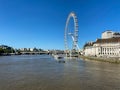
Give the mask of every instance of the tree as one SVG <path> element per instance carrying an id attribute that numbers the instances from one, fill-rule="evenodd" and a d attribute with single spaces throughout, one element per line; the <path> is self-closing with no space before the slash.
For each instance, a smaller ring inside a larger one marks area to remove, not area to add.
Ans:
<path id="1" fill-rule="evenodd" d="M 4 51 L 1 47 L 0 49 L 0 56 L 3 52 L 4 54 Z"/>

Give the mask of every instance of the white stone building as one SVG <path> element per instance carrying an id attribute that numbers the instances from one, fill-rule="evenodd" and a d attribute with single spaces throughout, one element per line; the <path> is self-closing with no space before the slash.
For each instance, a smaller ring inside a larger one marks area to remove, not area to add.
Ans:
<path id="1" fill-rule="evenodd" d="M 115 33 L 111 31 L 107 31 L 103 33 L 102 34 L 102 38 L 100 39 L 98 39 L 94 42 L 90 42 L 85 44 L 84 47 L 84 52 L 85 56 L 91 56 L 106 57 L 120 57 L 120 33 Z"/>
<path id="2" fill-rule="evenodd" d="M 120 33 L 111 31 L 109 30 L 108 30 L 102 33 L 102 39 L 104 39 L 116 37 L 120 37 Z"/>

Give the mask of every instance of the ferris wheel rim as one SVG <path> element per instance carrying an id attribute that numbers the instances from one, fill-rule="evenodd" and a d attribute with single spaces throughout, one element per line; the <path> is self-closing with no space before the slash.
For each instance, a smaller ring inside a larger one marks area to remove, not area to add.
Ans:
<path id="1" fill-rule="evenodd" d="M 65 50 L 67 51 L 68 50 L 69 51 L 67 38 L 68 34 L 67 32 L 68 30 L 68 25 L 71 18 L 73 18 L 74 22 L 74 37 L 75 39 L 74 44 L 76 44 L 77 46 L 78 40 L 78 22 L 76 14 L 73 12 L 71 12 L 68 16 L 66 23 L 65 30 L 64 40 L 65 44 Z"/>

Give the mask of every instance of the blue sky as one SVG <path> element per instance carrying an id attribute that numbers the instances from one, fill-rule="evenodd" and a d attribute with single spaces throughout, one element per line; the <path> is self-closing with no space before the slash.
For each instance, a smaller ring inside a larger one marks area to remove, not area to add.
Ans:
<path id="1" fill-rule="evenodd" d="M 85 42 L 90 41 L 95 41 L 96 39 L 101 37 L 101 33 L 106 30 L 111 30 L 119 32 L 120 30 L 120 0 L 0 0 L 0 44 L 4 44 L 9 45 L 16 48 L 30 47 L 31 48 L 35 47 L 39 48 L 48 49 L 64 49 L 64 30 L 67 17 L 70 12 L 73 11 L 77 14 L 79 26 L 79 47 L 80 45 L 81 49 Z"/>

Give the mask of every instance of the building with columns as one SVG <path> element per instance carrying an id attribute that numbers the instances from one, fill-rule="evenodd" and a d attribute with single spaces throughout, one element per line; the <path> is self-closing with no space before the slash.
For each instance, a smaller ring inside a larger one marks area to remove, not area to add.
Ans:
<path id="1" fill-rule="evenodd" d="M 86 56 L 90 56 L 105 57 L 120 57 L 120 33 L 115 32 L 111 31 L 106 31 L 102 33 L 102 38 L 100 39 L 98 39 L 94 42 L 89 42 L 84 45 L 84 55 Z"/>

